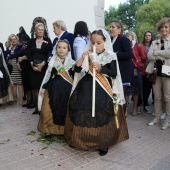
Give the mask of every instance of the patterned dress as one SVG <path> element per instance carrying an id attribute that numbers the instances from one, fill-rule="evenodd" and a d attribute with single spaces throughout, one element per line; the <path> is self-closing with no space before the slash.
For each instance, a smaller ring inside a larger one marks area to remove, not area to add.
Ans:
<path id="1" fill-rule="evenodd" d="M 21 45 L 17 45 L 19 46 L 16 46 L 16 48 L 11 50 L 12 49 L 8 48 L 7 49 L 5 52 L 5 57 L 8 58 L 8 64 L 12 65 L 11 68 L 12 68 L 11 71 L 10 75 L 11 73 L 11 78 L 14 84 L 22 84 L 21 71 L 18 69 L 17 64 L 18 53 L 20 50 L 22 46 Z"/>

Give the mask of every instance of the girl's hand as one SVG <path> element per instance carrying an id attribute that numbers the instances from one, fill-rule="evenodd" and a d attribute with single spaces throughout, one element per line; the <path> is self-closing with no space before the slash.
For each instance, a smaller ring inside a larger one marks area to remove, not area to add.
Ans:
<path id="1" fill-rule="evenodd" d="M 39 95 L 43 97 L 44 97 L 44 95 L 45 89 L 41 89 L 39 92 Z"/>
<path id="2" fill-rule="evenodd" d="M 41 72 L 42 71 L 37 68 L 39 67 L 33 66 L 32 66 L 32 69 L 37 72 Z"/>
<path id="3" fill-rule="evenodd" d="M 85 57 L 89 57 L 89 53 L 90 52 L 86 51 L 82 54 L 82 57 L 78 60 L 77 60 L 76 64 L 78 67 L 81 66 L 85 58 Z"/>
<path id="4" fill-rule="evenodd" d="M 100 71 L 101 67 L 102 66 L 98 63 L 100 62 L 92 62 L 92 64 L 93 68 L 97 71 Z"/>
<path id="5" fill-rule="evenodd" d="M 85 51 L 82 55 L 81 59 L 84 61 L 84 59 L 87 55 L 89 59 L 90 53 L 87 51 Z"/>

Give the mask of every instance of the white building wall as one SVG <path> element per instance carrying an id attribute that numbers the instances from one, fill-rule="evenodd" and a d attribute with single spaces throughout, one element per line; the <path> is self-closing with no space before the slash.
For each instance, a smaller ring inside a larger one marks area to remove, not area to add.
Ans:
<path id="1" fill-rule="evenodd" d="M 78 21 L 82 20 L 86 22 L 88 26 L 90 31 L 92 31 L 99 27 L 104 27 L 104 0 L 0 0 L 0 42 L 5 43 L 9 35 L 13 33 L 16 34 L 19 32 L 19 26 L 23 26 L 28 34 L 30 35 L 30 31 L 32 26 L 32 22 L 34 18 L 40 16 L 45 18 L 47 22 L 50 38 L 53 40 L 55 36 L 53 32 L 52 23 L 56 20 L 63 20 L 65 23 L 69 32 L 73 32 L 75 23 Z"/>

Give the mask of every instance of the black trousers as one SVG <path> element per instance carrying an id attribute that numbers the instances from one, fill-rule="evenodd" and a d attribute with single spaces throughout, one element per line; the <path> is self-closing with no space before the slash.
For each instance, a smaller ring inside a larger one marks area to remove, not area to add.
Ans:
<path id="1" fill-rule="evenodd" d="M 142 76 L 143 82 L 143 102 L 142 102 L 140 95 L 138 101 L 138 106 L 139 106 L 143 103 L 143 104 L 144 108 L 145 106 L 149 106 L 148 99 L 150 95 L 152 88 L 152 83 L 150 82 L 149 81 L 147 77 L 146 76 L 147 75 Z M 153 99 L 153 94 L 152 97 Z"/>

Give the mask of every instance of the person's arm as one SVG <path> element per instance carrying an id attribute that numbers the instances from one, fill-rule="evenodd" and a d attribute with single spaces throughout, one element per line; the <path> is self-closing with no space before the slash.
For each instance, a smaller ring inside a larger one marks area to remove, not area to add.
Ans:
<path id="1" fill-rule="evenodd" d="M 17 58 L 18 58 L 18 53 L 21 49 L 22 46 L 21 45 L 17 45 L 17 47 L 15 49 L 13 54 L 9 53 L 9 57 L 10 59 Z M 11 50 L 10 49 L 10 51 L 11 51 Z"/>
<path id="2" fill-rule="evenodd" d="M 163 50 L 156 50 L 154 53 L 155 55 L 166 59 L 170 59 L 170 47 L 169 49 Z"/>
<path id="3" fill-rule="evenodd" d="M 10 53 L 10 49 L 8 47 L 5 52 L 4 50 L 4 55 L 5 61 L 9 61 L 8 60 Z"/>
<path id="4" fill-rule="evenodd" d="M 73 48 L 74 36 L 72 33 L 69 33 L 67 37 L 67 41 L 68 40 L 70 44 L 71 50 L 72 59 L 75 60 Z"/>
<path id="5" fill-rule="evenodd" d="M 120 39 L 119 43 L 121 51 L 117 51 L 116 54 L 117 54 L 117 58 L 120 60 L 127 60 L 132 59 L 133 55 L 132 54 L 131 44 L 129 39 L 127 37 L 123 36 L 120 38 Z"/>
<path id="6" fill-rule="evenodd" d="M 25 60 L 28 60 L 26 55 L 23 56 L 19 57 L 18 58 L 18 62 L 21 62 Z"/>
<path id="7" fill-rule="evenodd" d="M 152 61 L 156 60 L 156 56 L 154 55 L 155 49 L 155 42 L 153 41 L 147 54 L 147 58 Z"/>
<path id="8" fill-rule="evenodd" d="M 138 44 L 139 55 L 141 58 L 142 63 L 145 63 L 146 61 L 147 56 L 146 55 L 144 51 L 144 47 L 142 45 Z"/>
<path id="9" fill-rule="evenodd" d="M 99 72 L 103 74 L 105 74 L 113 78 L 116 78 L 117 74 L 117 69 L 116 60 L 112 60 L 111 63 L 107 64 L 103 66 L 101 66 L 101 68 Z"/>

